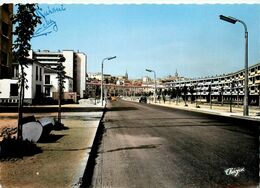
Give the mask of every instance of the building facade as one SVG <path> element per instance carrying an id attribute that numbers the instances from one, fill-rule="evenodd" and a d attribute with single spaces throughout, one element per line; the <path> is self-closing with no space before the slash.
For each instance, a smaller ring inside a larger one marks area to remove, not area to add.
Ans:
<path id="1" fill-rule="evenodd" d="M 85 54 L 80 52 L 75 52 L 72 50 L 66 50 L 55 52 L 50 52 L 49 50 L 37 51 L 32 51 L 31 49 L 29 58 L 35 59 L 36 60 L 42 64 L 47 68 L 56 69 L 60 55 L 63 55 L 66 59 L 66 60 L 63 64 L 65 68 L 64 71 L 66 72 L 66 76 L 67 76 L 73 79 L 73 92 L 77 92 L 77 94 L 79 98 L 83 98 L 86 87 L 86 68 L 87 58 Z"/>
<path id="2" fill-rule="evenodd" d="M 26 77 L 27 82 L 25 83 L 27 87 L 25 90 L 24 97 L 24 101 L 29 104 L 33 103 L 33 100 L 35 100 L 39 99 L 43 97 L 43 92 L 44 86 L 43 84 L 44 66 L 37 62 L 30 62 L 24 70 Z M 19 71 L 17 68 L 16 71 L 14 78 L 13 76 L 12 79 L 0 79 L 0 102 L 3 103 L 18 103 L 19 95 L 19 91 L 18 78 L 17 76 Z"/>
<path id="3" fill-rule="evenodd" d="M 11 19 L 10 18 L 13 13 L 13 5 L 11 4 L 2 4 L 0 7 L 0 79 L 4 79 L 11 78 L 12 72 L 12 28 L 13 28 Z"/>
<path id="4" fill-rule="evenodd" d="M 210 94 L 213 99 L 217 99 L 221 94 L 225 99 L 233 98 L 238 101 L 243 101 L 244 93 L 244 69 L 239 71 L 219 76 L 202 78 L 198 79 L 193 79 L 181 81 L 170 82 L 166 82 L 165 85 L 166 88 L 176 89 L 180 89 L 186 86 L 188 89 L 187 95 L 189 96 L 193 95 L 194 96 L 199 96 L 205 98 Z M 248 85 L 249 91 L 249 103 L 253 104 L 258 103 L 259 105 L 260 87 L 260 63 L 258 63 L 249 67 L 249 81 Z M 193 93 L 189 92 L 191 87 L 194 92 Z"/>
<path id="5" fill-rule="evenodd" d="M 44 71 L 44 95 L 45 97 L 49 97 L 53 98 L 54 97 L 54 93 L 58 93 L 59 89 L 58 76 L 56 71 L 52 69 L 48 68 L 45 68 Z M 64 87 L 63 92 L 65 93 L 69 93 L 73 92 L 73 80 L 71 77 L 65 76 L 64 81 Z"/>

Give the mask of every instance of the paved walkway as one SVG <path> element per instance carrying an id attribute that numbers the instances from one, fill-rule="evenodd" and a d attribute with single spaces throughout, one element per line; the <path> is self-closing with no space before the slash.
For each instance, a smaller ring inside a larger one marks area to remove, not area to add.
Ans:
<path id="1" fill-rule="evenodd" d="M 82 178 L 84 173 L 96 133 L 99 123 L 104 112 L 68 112 L 62 113 L 62 122 L 70 129 L 58 131 L 52 131 L 48 140 L 44 143 L 37 143 L 37 146 L 41 147 L 42 153 L 27 157 L 14 161 L 2 161 L 0 167 L 0 188 L 9 188 L 37 187 L 41 188 L 50 187 L 54 188 L 67 187 L 79 187 Z M 65 105 L 71 107 L 96 107 L 96 105 L 84 104 L 77 105 Z M 1 114 L 0 118 L 7 122 L 9 119 Z M 36 118 L 43 115 L 45 116 L 49 114 L 46 113 L 44 114 L 37 114 Z M 51 113 L 50 116 L 55 115 Z"/>
<path id="2" fill-rule="evenodd" d="M 166 101 L 165 103 L 161 100 L 159 103 L 158 101 L 155 103 L 151 100 L 146 101 L 151 104 L 164 106 L 181 109 L 193 111 L 197 111 L 199 112 L 212 114 L 226 116 L 240 118 L 246 119 L 250 119 L 260 121 L 260 108 L 255 106 L 249 108 L 249 116 L 243 116 L 243 107 L 242 105 L 238 106 L 234 103 L 232 107 L 232 112 L 230 112 L 230 105 L 225 104 L 224 106 L 213 104 L 211 108 L 208 103 L 200 103 L 198 100 L 197 106 L 198 104 L 199 108 L 196 107 L 196 103 L 187 102 L 187 107 L 183 101 L 179 102 L 173 101 Z M 138 98 L 124 98 L 127 100 L 138 102 Z"/>

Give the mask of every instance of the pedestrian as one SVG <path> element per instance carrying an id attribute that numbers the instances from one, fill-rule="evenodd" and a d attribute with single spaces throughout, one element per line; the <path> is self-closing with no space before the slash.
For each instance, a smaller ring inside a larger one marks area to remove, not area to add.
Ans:
<path id="1" fill-rule="evenodd" d="M 165 95 L 163 95 L 163 100 L 165 105 L 166 98 Z"/>

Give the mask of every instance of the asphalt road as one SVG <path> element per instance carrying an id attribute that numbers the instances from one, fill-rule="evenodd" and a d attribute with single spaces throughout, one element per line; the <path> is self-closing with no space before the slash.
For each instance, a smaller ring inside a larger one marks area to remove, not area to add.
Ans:
<path id="1" fill-rule="evenodd" d="M 151 105 L 120 101 L 116 101 L 108 104 L 108 110 L 105 115 L 104 120 L 104 131 L 101 143 L 95 163 L 96 163 L 94 170 L 91 187 L 135 187 L 139 188 L 154 187 L 184 188 L 189 187 L 207 188 L 214 187 L 257 187 L 259 180 L 259 134 L 258 123 L 215 116 Z M 234 171 L 239 169 L 242 172 Z"/>

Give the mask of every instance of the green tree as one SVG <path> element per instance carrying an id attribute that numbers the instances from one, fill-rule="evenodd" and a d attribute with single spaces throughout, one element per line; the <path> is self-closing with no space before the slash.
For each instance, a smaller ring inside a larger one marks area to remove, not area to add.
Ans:
<path id="1" fill-rule="evenodd" d="M 258 105 L 260 109 L 260 85 L 258 85 Z M 238 91 L 239 91 L 239 90 L 238 89 Z"/>
<path id="2" fill-rule="evenodd" d="M 187 98 L 188 88 L 185 84 L 182 89 L 183 95 L 184 93 L 184 98 L 185 106 L 189 106 L 187 104 Z"/>
<path id="3" fill-rule="evenodd" d="M 65 77 L 66 72 L 64 70 L 65 68 L 62 63 L 65 62 L 66 59 L 65 58 L 63 55 L 60 55 L 58 62 L 57 68 L 58 80 L 59 91 L 59 95 L 58 106 L 59 104 L 58 111 L 58 124 L 61 125 L 62 125 L 61 120 L 61 104 L 63 99 L 64 89 Z"/>
<path id="4" fill-rule="evenodd" d="M 30 41 L 34 33 L 36 26 L 41 23 L 40 17 L 35 14 L 36 8 L 39 6 L 36 4 L 18 4 L 17 7 L 18 5 L 17 13 L 12 16 L 12 22 L 15 26 L 15 28 L 13 34 L 15 38 L 15 40 L 12 47 L 13 52 L 14 60 L 18 62 L 21 69 L 20 68 L 19 82 L 20 90 L 19 95 L 18 118 L 18 139 L 22 139 L 22 123 L 24 100 L 24 90 L 28 87 L 26 83 L 27 82 L 26 77 L 26 73 L 25 75 L 24 68 L 28 66 L 27 65 L 29 61 L 33 61 L 32 59 L 28 59 L 29 53 L 30 48 L 31 50 L 31 46 Z"/>
<path id="5" fill-rule="evenodd" d="M 224 87 L 222 85 L 219 91 L 219 92 L 221 99 L 221 106 L 223 106 L 224 100 L 224 95 L 223 97 L 224 93 Z"/>
<path id="6" fill-rule="evenodd" d="M 191 104 L 194 100 L 194 93 L 195 91 L 194 86 L 190 86 L 189 89 L 189 91 L 191 95 Z"/>
<path id="7" fill-rule="evenodd" d="M 208 88 L 208 93 L 210 105 L 210 109 L 212 109 L 212 89 L 210 84 Z"/>

